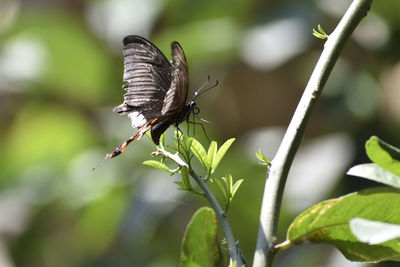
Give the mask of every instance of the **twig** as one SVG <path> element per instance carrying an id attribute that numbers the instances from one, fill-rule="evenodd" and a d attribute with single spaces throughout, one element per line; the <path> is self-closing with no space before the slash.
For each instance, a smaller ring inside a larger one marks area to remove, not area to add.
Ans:
<path id="1" fill-rule="evenodd" d="M 204 180 L 196 175 L 192 170 L 190 173 L 191 177 L 195 180 L 204 193 L 204 195 L 207 199 L 214 210 L 224 232 L 229 252 L 231 259 L 237 263 L 236 266 L 241 266 L 245 265 L 241 256 L 241 252 L 236 244 L 234 236 L 224 211 L 221 207 L 216 199 L 212 193 L 209 189 Z"/>
<path id="2" fill-rule="evenodd" d="M 246 264 L 242 258 L 242 254 L 239 248 L 236 244 L 234 236 L 224 211 L 221 207 L 219 203 L 209 189 L 204 178 L 199 177 L 185 162 L 185 161 L 181 159 L 178 153 L 173 154 L 167 151 L 160 147 L 156 152 L 152 153 L 154 157 L 155 156 L 164 156 L 171 159 L 181 167 L 183 168 L 187 168 L 191 177 L 192 177 L 199 186 L 203 194 L 206 198 L 215 212 L 218 219 L 224 232 L 230 256 L 233 261 L 236 261 L 238 267 L 245 266 Z"/>
<path id="3" fill-rule="evenodd" d="M 166 157 L 169 158 L 177 163 L 180 167 L 184 167 L 188 168 L 189 167 L 185 162 L 185 161 L 180 158 L 178 153 L 173 154 L 163 149 L 159 149 L 151 154 L 153 155 L 151 156 L 159 156 L 161 155 Z"/>
<path id="4" fill-rule="evenodd" d="M 345 43 L 361 20 L 367 13 L 370 7 L 372 0 L 354 0 L 334 31 L 328 38 L 321 55 L 306 87 L 276 155 L 272 161 L 268 176 L 266 181 L 261 210 L 260 219 L 260 223 L 255 254 L 254 253 L 253 267 L 257 267 L 272 266 L 274 256 L 276 252 L 274 246 L 276 239 L 277 226 L 282 198 L 287 176 L 294 157 L 303 136 L 310 115 L 314 104 L 321 92 Z"/>

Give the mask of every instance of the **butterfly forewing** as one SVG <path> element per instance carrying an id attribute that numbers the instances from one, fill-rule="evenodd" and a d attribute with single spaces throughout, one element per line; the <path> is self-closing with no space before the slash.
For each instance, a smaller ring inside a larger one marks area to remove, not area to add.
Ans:
<path id="1" fill-rule="evenodd" d="M 137 36 L 126 36 L 123 41 L 124 46 L 123 50 L 124 60 L 124 74 L 123 78 L 126 83 L 123 87 L 127 92 L 124 96 L 124 103 L 113 110 L 119 113 L 129 113 L 133 127 L 141 127 L 143 122 L 149 122 L 160 116 L 166 94 L 170 87 L 172 80 L 172 66 L 160 50 L 144 38 Z"/>

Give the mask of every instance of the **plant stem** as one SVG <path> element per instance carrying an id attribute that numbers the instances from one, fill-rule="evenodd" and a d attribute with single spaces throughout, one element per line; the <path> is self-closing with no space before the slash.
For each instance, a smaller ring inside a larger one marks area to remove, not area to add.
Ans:
<path id="1" fill-rule="evenodd" d="M 219 203 L 209 189 L 206 183 L 206 179 L 200 177 L 191 169 L 190 164 L 190 159 L 188 164 L 183 160 L 180 157 L 178 153 L 173 154 L 167 151 L 163 148 L 159 148 L 157 151 L 152 153 L 153 156 L 163 156 L 168 158 L 174 161 L 182 168 L 187 168 L 190 175 L 195 181 L 199 186 L 202 191 L 201 193 L 194 191 L 195 193 L 204 195 L 209 202 L 215 212 L 224 232 L 230 256 L 233 261 L 236 261 L 238 267 L 246 266 L 241 252 L 239 248 L 236 244 L 234 236 L 224 211 L 219 204 Z"/>
<path id="2" fill-rule="evenodd" d="M 206 182 L 201 178 L 191 169 L 190 175 L 196 182 L 202 190 L 205 196 L 214 210 L 219 221 L 225 234 L 226 241 L 227 243 L 230 256 L 233 261 L 236 261 L 238 267 L 241 266 L 246 265 L 241 256 L 241 253 L 236 244 L 234 236 L 224 211 L 221 207 L 216 199 L 206 184 Z"/>
<path id="3" fill-rule="evenodd" d="M 321 92 L 345 43 L 361 20 L 367 13 L 370 7 L 372 0 L 354 0 L 336 28 L 328 38 L 321 55 L 315 67 L 294 114 L 279 148 L 272 162 L 266 181 L 261 210 L 260 219 L 260 223 L 255 254 L 254 253 L 253 267 L 257 267 L 272 266 L 274 256 L 276 252 L 274 246 L 276 239 L 277 226 L 282 198 L 287 176 L 291 165 L 302 138 L 314 104 Z"/>

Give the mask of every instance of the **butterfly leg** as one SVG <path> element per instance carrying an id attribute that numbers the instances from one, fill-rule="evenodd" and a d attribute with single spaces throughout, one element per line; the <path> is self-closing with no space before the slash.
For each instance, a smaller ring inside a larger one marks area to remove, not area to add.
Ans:
<path id="1" fill-rule="evenodd" d="M 176 129 L 180 132 L 180 135 L 176 135 L 177 139 L 177 140 L 178 150 L 180 146 L 180 141 L 183 135 L 183 131 L 180 129 L 178 125 L 176 125 Z"/>
<path id="2" fill-rule="evenodd" d="M 209 142 L 210 140 L 206 132 L 204 125 L 202 123 L 194 121 L 193 119 L 193 121 L 187 120 L 188 125 L 189 124 L 193 124 L 194 125 L 194 129 L 196 125 L 200 125 L 202 129 L 204 134 L 208 140 Z"/>

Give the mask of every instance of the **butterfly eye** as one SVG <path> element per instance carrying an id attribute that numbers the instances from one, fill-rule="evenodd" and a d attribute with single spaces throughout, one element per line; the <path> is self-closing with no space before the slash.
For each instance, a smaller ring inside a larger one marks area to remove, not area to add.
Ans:
<path id="1" fill-rule="evenodd" d="M 196 115 L 198 115 L 200 113 L 200 109 L 198 107 L 194 107 L 193 109 L 193 113 Z"/>

